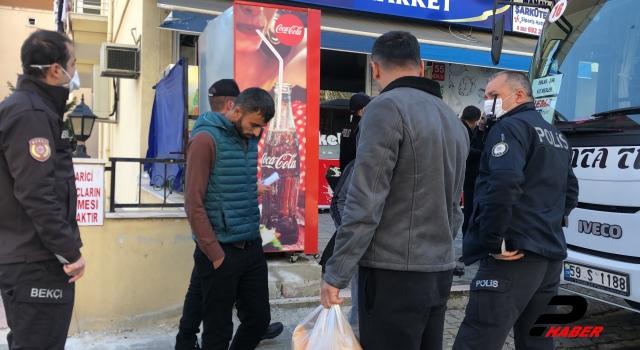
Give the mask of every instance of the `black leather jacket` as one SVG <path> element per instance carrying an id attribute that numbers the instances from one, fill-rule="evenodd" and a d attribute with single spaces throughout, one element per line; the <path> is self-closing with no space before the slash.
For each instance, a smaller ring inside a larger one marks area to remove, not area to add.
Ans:
<path id="1" fill-rule="evenodd" d="M 63 122 L 64 109 L 69 93 L 68 88 L 49 85 L 38 79 L 28 76 L 20 76 L 15 92 L 0 104 L 0 264 L 32 262 L 57 258 L 61 263 L 74 263 L 81 257 L 80 248 L 82 244 L 76 219 L 76 191 L 71 146 L 68 133 Z"/>

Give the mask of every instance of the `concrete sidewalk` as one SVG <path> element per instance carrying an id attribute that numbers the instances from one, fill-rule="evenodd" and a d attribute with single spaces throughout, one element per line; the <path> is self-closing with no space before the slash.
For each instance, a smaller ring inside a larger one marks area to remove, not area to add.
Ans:
<path id="1" fill-rule="evenodd" d="M 69 338 L 65 349 L 70 350 L 123 350 L 127 349 L 146 350 L 174 350 L 177 329 L 175 325 L 169 326 L 163 325 L 157 329 L 147 330 L 127 330 L 107 334 L 99 332 L 89 333 Z M 464 316 L 464 311 L 449 311 L 446 316 L 443 349 L 451 349 L 460 324 Z M 286 324 L 285 329 L 281 335 L 276 339 L 264 341 L 256 349 L 269 350 L 291 350 L 291 340 L 296 324 Z M 502 349 L 515 349 L 513 339 L 510 335 Z M 299 317 L 303 317 L 312 312 L 314 308 L 309 308 L 295 312 Z M 350 307 L 342 307 L 345 316 Z M 0 350 L 7 349 L 6 345 L 0 345 Z M 278 315 L 273 315 L 274 321 L 277 320 Z M 234 325 L 237 325 L 237 319 L 234 318 Z"/>

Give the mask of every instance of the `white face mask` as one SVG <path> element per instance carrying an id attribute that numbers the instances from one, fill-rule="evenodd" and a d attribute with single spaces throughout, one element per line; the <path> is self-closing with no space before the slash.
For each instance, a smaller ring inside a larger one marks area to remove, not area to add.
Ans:
<path id="1" fill-rule="evenodd" d="M 64 86 L 68 86 L 71 93 L 72 92 L 80 88 L 82 86 L 81 85 L 77 69 L 76 70 L 73 77 L 71 77 L 65 69 L 61 67 L 62 71 L 69 77 L 70 81 L 69 83 L 62 85 Z M 51 65 L 31 65 L 31 67 L 43 69 L 43 68 L 47 68 L 53 66 Z"/>
<path id="2" fill-rule="evenodd" d="M 494 118 L 499 118 L 507 113 L 508 113 L 508 111 L 503 109 L 503 99 L 498 97 L 495 101 L 495 113 L 492 113 L 494 101 L 492 100 L 485 100 L 484 107 L 484 112 L 487 114 L 485 115 L 489 115 L 493 114 Z M 504 100 L 508 99 L 516 93 L 514 92 L 506 98 Z M 513 106 L 508 109 L 510 110 L 514 107 Z"/>
<path id="3" fill-rule="evenodd" d="M 68 74 L 66 70 L 62 69 L 65 74 L 70 78 L 70 83 L 68 84 L 70 92 L 72 92 L 75 90 L 80 89 L 81 85 L 77 69 L 75 70 L 73 78 Z"/>

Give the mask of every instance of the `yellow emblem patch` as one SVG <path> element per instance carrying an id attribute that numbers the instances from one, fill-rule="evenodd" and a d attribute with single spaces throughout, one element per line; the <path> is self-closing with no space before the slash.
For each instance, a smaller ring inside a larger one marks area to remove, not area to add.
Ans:
<path id="1" fill-rule="evenodd" d="M 29 148 L 31 156 L 38 161 L 43 162 L 47 160 L 51 156 L 51 151 L 48 140 L 44 138 L 34 138 L 29 141 Z"/>

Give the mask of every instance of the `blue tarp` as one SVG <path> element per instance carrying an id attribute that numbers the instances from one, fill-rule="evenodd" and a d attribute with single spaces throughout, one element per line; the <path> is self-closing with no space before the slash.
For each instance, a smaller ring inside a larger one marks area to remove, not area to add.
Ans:
<path id="1" fill-rule="evenodd" d="M 178 62 L 171 70 L 168 75 L 159 82 L 154 88 L 156 90 L 149 132 L 147 158 L 154 158 L 159 159 L 172 158 L 179 159 L 183 157 L 179 154 L 171 154 L 171 152 L 183 152 L 184 122 L 184 86 L 183 57 Z M 182 175 L 184 166 L 175 164 L 166 166 L 166 175 L 165 171 L 165 164 L 159 163 L 146 163 L 144 171 L 150 171 L 151 186 L 162 186 L 168 181 L 173 181 L 171 188 L 178 191 L 182 191 Z"/>

